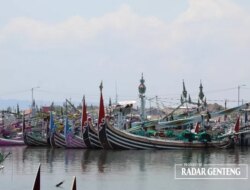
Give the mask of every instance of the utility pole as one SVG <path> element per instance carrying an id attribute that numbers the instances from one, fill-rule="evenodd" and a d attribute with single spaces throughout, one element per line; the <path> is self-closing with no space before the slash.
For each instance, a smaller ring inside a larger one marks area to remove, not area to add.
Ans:
<path id="1" fill-rule="evenodd" d="M 238 107 L 240 104 L 240 87 L 243 87 L 247 85 L 244 84 L 242 85 L 238 85 Z"/>
<path id="2" fill-rule="evenodd" d="M 32 87 L 31 89 L 32 99 L 32 105 L 34 100 L 34 94 L 33 96 L 34 92 L 34 89 L 37 89 L 41 87 L 37 86 L 36 87 Z"/>
<path id="3" fill-rule="evenodd" d="M 41 87 L 37 86 L 36 87 L 32 87 L 31 90 L 32 100 L 31 104 L 32 116 L 33 117 L 35 113 L 35 107 L 34 94 L 34 89 L 37 89 Z"/>
<path id="4" fill-rule="evenodd" d="M 118 100 L 117 87 L 117 82 L 115 80 L 115 89 L 116 93 L 115 98 L 115 103 L 118 104 Z"/>

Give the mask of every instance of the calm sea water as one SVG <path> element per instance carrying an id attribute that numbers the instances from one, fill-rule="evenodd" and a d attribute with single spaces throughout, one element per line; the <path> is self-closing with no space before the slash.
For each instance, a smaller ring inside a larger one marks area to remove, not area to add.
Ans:
<path id="1" fill-rule="evenodd" d="M 40 148 L 20 147 L 0 147 L 0 151 L 6 153 L 11 152 L 12 154 L 4 161 L 4 169 L 0 170 L 0 190 L 27 190 L 32 189 L 33 184 L 39 163 L 41 163 L 41 190 L 70 189 L 73 177 L 77 176 L 77 188 L 80 190 L 99 190 L 103 189 L 116 190 L 136 190 L 141 189 L 145 190 L 160 189 L 172 189 L 185 190 L 190 189 L 195 190 L 228 189 L 249 189 L 250 185 L 250 180 L 176 180 L 174 170 L 175 164 L 190 163 L 219 164 L 225 163 L 234 164 L 250 164 L 250 148 L 237 148 L 230 150 L 184 150 L 180 151 L 158 150 L 146 151 L 142 150 L 124 151 L 86 150 Z M 62 180 L 66 180 L 60 188 L 54 186 Z"/>

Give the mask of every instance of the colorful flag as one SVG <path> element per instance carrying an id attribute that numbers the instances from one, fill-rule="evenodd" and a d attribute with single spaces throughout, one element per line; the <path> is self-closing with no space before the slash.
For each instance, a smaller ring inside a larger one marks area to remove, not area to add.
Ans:
<path id="1" fill-rule="evenodd" d="M 198 133 L 199 132 L 200 124 L 201 123 L 197 122 L 195 128 L 195 133 Z"/>
<path id="2" fill-rule="evenodd" d="M 82 114 L 81 123 L 82 129 L 84 127 L 85 123 L 87 120 L 87 109 L 85 101 L 85 97 L 84 95 L 82 102 Z"/>
<path id="3" fill-rule="evenodd" d="M 240 129 L 240 117 L 238 117 L 236 122 L 235 127 L 234 129 L 236 133 L 238 133 Z"/>
<path id="4" fill-rule="evenodd" d="M 102 122 L 105 117 L 105 113 L 104 104 L 102 93 L 102 89 L 103 87 L 101 82 L 100 89 L 100 102 L 99 111 L 98 124 L 98 128 L 99 126 Z"/>

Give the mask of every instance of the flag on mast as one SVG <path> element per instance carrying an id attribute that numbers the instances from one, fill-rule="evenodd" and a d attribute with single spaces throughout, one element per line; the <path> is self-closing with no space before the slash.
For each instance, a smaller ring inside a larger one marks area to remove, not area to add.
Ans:
<path id="1" fill-rule="evenodd" d="M 85 96 L 83 96 L 82 105 L 82 113 L 81 124 L 82 130 L 84 126 L 86 121 L 87 121 L 87 109 L 85 101 Z"/>
<path id="2" fill-rule="evenodd" d="M 198 122 L 197 121 L 195 128 L 195 133 L 198 133 L 199 131 L 199 130 L 200 126 L 199 128 L 200 123 Z"/>
<path id="3" fill-rule="evenodd" d="M 238 133 L 240 129 L 240 117 L 238 117 L 236 122 L 235 127 L 234 129 L 236 133 Z"/>
<path id="4" fill-rule="evenodd" d="M 98 125 L 98 129 L 99 127 L 99 126 L 102 122 L 102 121 L 105 117 L 104 100 L 103 102 L 102 90 L 103 86 L 102 81 L 99 87 L 100 89 L 100 103 L 99 110 Z"/>

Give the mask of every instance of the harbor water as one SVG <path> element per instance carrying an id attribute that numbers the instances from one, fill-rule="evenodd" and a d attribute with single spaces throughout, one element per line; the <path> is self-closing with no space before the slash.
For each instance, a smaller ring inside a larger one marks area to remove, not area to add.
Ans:
<path id="1" fill-rule="evenodd" d="M 212 164 L 250 164 L 250 148 L 243 148 L 237 147 L 233 149 L 225 150 L 144 150 L 117 151 L 103 150 L 88 150 L 66 149 L 39 148 L 21 147 L 0 147 L 0 152 L 5 153 L 11 152 L 11 155 L 1 164 L 5 167 L 0 170 L 0 190 L 28 190 L 32 188 L 39 163 L 41 163 L 41 190 L 54 190 L 58 189 L 55 185 L 64 180 L 64 182 L 59 189 L 67 190 L 71 188 L 73 176 L 77 177 L 77 190 L 99 190 L 103 189 L 116 190 L 133 190 L 172 189 L 185 190 L 190 189 L 195 190 L 228 189 L 226 190 L 245 189 L 250 189 L 250 179 L 237 179 L 233 180 L 223 179 L 218 180 L 206 179 L 189 180 L 187 179 L 175 179 L 175 164 L 191 163 Z"/>

